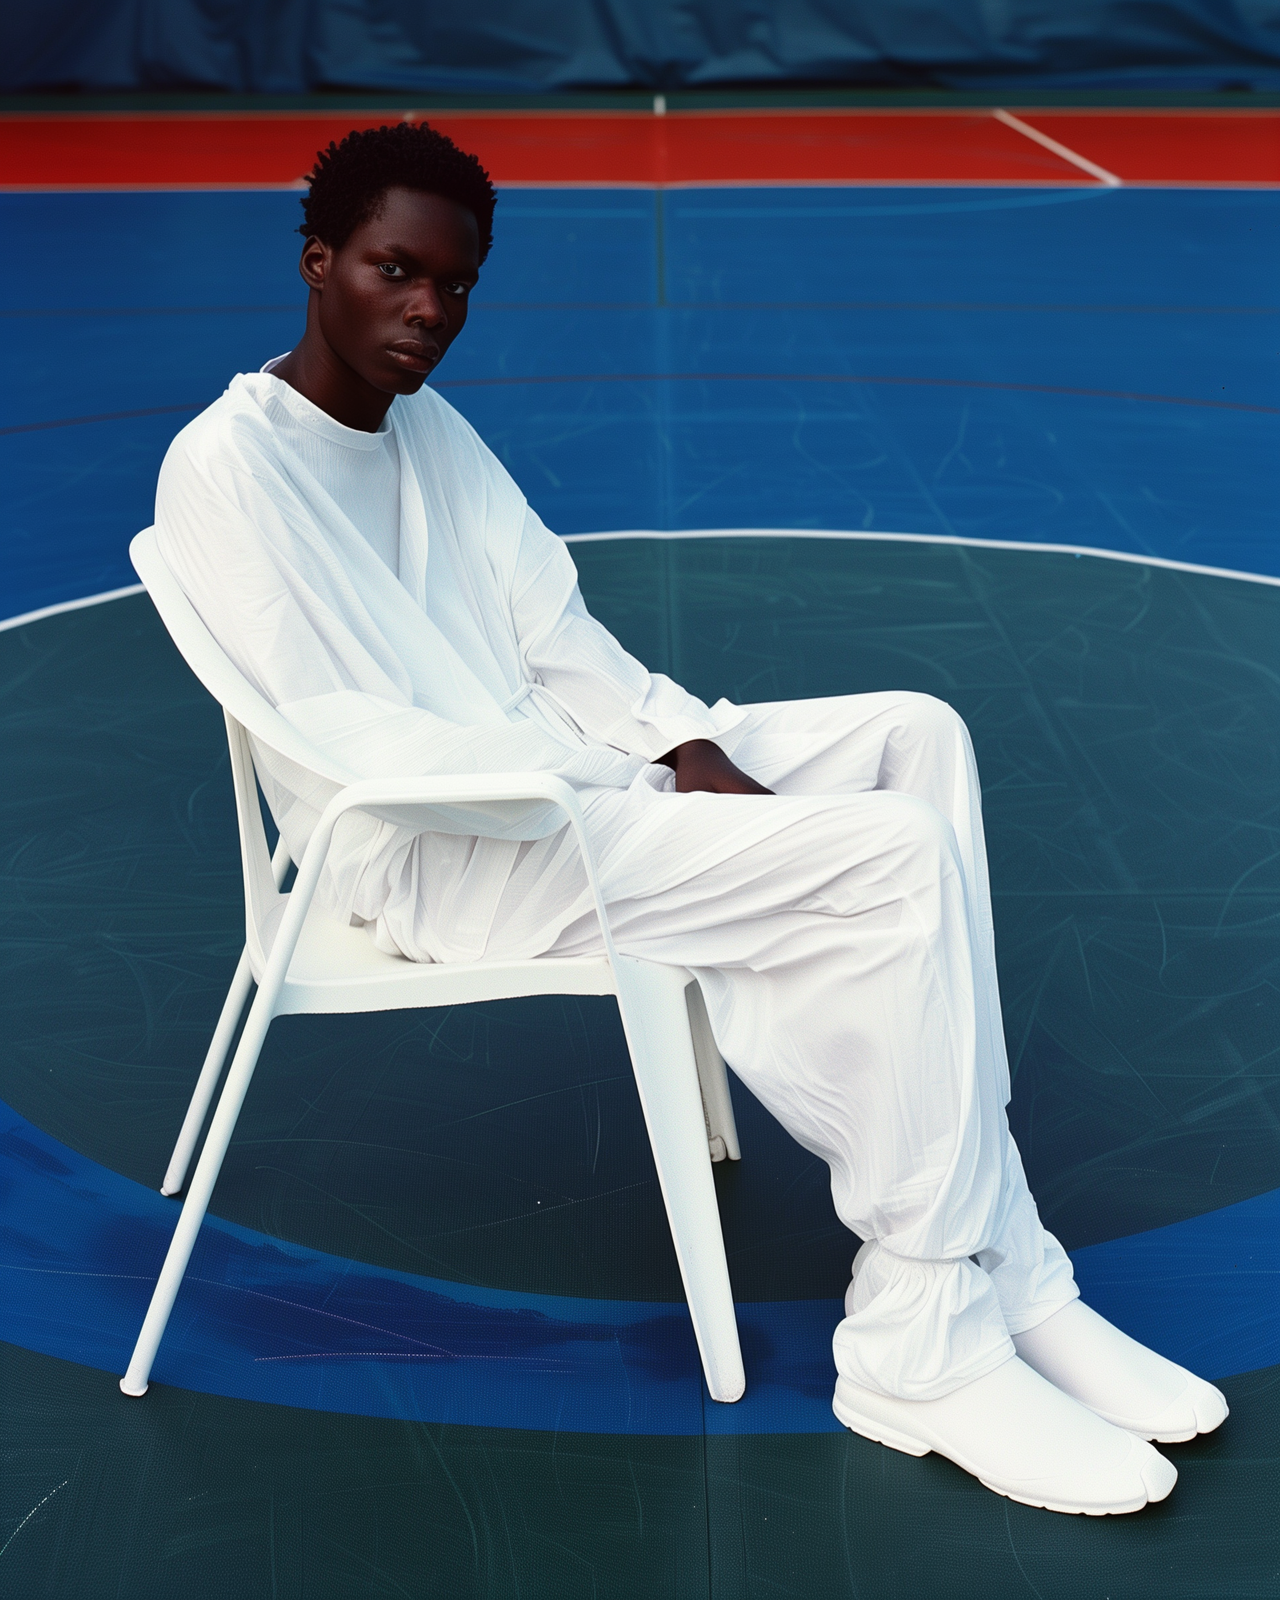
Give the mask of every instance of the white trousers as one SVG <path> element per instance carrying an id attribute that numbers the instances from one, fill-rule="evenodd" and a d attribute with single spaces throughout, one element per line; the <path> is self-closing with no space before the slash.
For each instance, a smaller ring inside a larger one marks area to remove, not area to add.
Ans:
<path id="1" fill-rule="evenodd" d="M 1040 1223 L 1006 1119 L 1009 1079 L 1001 1022 L 979 787 L 971 743 L 963 721 L 944 703 L 916 693 L 880 693 L 755 707 L 733 743 L 734 761 L 777 793 L 772 797 L 675 794 L 667 769 L 654 768 L 650 785 L 597 796 L 587 807 L 617 947 L 626 953 L 691 968 L 703 987 L 714 1032 L 726 1061 L 799 1143 L 829 1163 L 836 1214 L 863 1241 L 833 1346 L 838 1371 L 856 1383 L 901 1399 L 935 1399 L 993 1370 L 1013 1353 L 1010 1335 L 1037 1325 L 1077 1295 L 1069 1259 Z M 552 949 L 558 955 L 600 949 L 593 917 L 566 928 Z"/>

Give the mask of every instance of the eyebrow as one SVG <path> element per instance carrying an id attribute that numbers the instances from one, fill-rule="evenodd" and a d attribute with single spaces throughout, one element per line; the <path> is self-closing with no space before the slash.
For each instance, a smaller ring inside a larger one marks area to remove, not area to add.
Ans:
<path id="1" fill-rule="evenodd" d="M 422 259 L 409 247 L 393 243 L 375 243 L 370 246 L 372 252 L 396 256 L 420 268 L 424 265 Z M 479 267 L 468 267 L 460 269 L 451 276 L 478 280 Z"/>

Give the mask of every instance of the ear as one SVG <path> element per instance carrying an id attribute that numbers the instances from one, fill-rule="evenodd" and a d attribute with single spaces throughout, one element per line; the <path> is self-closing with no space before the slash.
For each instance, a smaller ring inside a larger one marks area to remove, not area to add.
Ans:
<path id="1" fill-rule="evenodd" d="M 312 290 L 322 290 L 334 254 L 331 247 L 314 236 L 307 239 L 302 252 L 299 264 L 300 275 Z"/>

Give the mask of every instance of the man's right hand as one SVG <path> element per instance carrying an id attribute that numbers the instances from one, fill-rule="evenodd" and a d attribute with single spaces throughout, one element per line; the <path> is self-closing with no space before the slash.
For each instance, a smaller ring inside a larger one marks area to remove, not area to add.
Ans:
<path id="1" fill-rule="evenodd" d="M 714 742 L 702 738 L 682 743 L 657 760 L 675 770 L 677 792 L 683 793 L 696 791 L 727 794 L 769 795 L 774 793 L 740 770 Z"/>

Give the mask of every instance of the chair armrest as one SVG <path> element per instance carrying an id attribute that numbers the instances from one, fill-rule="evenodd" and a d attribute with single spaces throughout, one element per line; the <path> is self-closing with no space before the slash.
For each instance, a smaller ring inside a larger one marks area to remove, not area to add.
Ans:
<path id="1" fill-rule="evenodd" d="M 575 790 L 562 779 L 544 772 L 501 772 L 463 775 L 436 775 L 361 780 L 345 786 L 329 807 L 336 817 L 349 810 L 360 810 L 390 824 L 419 831 L 431 831 L 433 810 L 444 805 L 450 809 L 477 805 L 501 824 L 497 831 L 505 837 L 533 802 L 549 803 L 580 824 L 582 817 Z"/>
<path id="2" fill-rule="evenodd" d="M 507 819 L 503 832 L 509 838 L 513 812 L 527 812 L 530 801 L 555 808 L 566 815 L 575 837 L 593 899 L 607 956 L 616 972 L 619 966 L 595 863 L 577 795 L 568 782 L 547 772 L 519 772 L 361 780 L 342 789 L 325 809 L 306 848 L 269 961 L 290 961 L 339 819 L 349 811 L 359 811 L 400 827 L 430 832 L 433 813 L 439 807 L 479 807 L 478 817 L 506 808 Z M 545 836 L 545 829 L 531 836 Z"/>
<path id="3" fill-rule="evenodd" d="M 580 818 L 573 789 L 566 783 L 548 772 L 521 772 L 408 776 L 361 780 L 344 785 L 338 799 L 340 812 L 355 810 L 411 832 L 435 832 L 511 840 L 535 840 L 562 828 L 566 815 Z"/>

